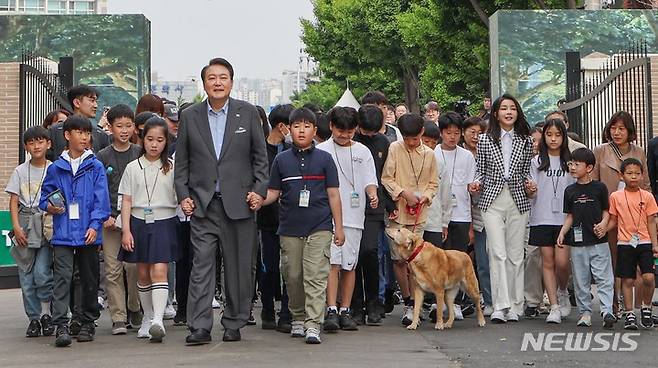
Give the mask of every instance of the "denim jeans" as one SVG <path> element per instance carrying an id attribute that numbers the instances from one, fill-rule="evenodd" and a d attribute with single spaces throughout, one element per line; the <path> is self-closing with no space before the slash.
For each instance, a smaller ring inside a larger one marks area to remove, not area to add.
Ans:
<path id="1" fill-rule="evenodd" d="M 41 302 L 51 302 L 53 297 L 53 251 L 51 246 L 43 246 L 35 250 L 35 257 L 33 267 L 27 274 L 19 269 L 19 279 L 22 291 L 24 308 L 27 316 L 31 320 L 39 319 L 42 311 Z"/>
<path id="2" fill-rule="evenodd" d="M 382 304 L 385 300 L 385 293 L 387 289 L 391 289 L 394 287 L 396 280 L 392 268 L 392 261 L 390 257 L 390 249 L 388 237 L 385 232 L 385 229 L 382 229 L 379 236 L 378 253 L 379 275 L 379 299 Z"/>
<path id="3" fill-rule="evenodd" d="M 591 276 L 593 276 L 597 286 L 597 292 L 601 305 L 601 313 L 613 313 L 613 289 L 614 279 L 612 267 L 612 260 L 608 243 L 595 244 L 597 245 L 586 246 L 570 247 L 574 288 L 577 305 L 579 310 L 579 314 L 591 314 Z"/>
<path id="4" fill-rule="evenodd" d="M 477 271 L 479 282 L 479 286 L 485 306 L 486 305 L 492 306 L 491 288 L 488 253 L 486 247 L 486 230 L 483 229 L 481 232 L 475 230 L 475 254 L 477 266 Z"/>

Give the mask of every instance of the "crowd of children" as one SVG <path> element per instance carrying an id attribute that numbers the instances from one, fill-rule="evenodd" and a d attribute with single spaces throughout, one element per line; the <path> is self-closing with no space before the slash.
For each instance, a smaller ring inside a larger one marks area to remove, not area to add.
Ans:
<path id="1" fill-rule="evenodd" d="M 437 114 L 434 104 L 427 118 L 392 107 L 380 91 L 365 94 L 361 108 L 335 107 L 326 113 L 281 104 L 263 118 L 270 175 L 267 195 L 257 213 L 260 248 L 256 281 L 262 304 L 262 329 L 275 329 L 314 344 L 321 343 L 320 331 L 357 330 L 360 325 L 379 325 L 391 311 L 398 292 L 403 305 L 402 325 L 412 324 L 414 276 L 383 230 L 405 227 L 439 248 L 471 253 L 478 276 L 485 315 L 497 324 L 538 316 L 544 293 L 547 297 L 547 323 L 560 323 L 571 314 L 570 289 L 578 310 L 577 326 L 592 326 L 592 283 L 596 284 L 603 326 L 610 329 L 622 317 L 625 329 L 653 328 L 652 303 L 658 246 L 655 196 L 648 189 L 646 155 L 636 150 L 634 125 L 628 113 L 615 114 L 606 127 L 607 142 L 593 152 L 569 137 L 567 116 L 555 111 L 532 131 L 516 98 L 505 94 L 493 102 L 487 121 L 450 112 Z M 93 340 L 101 309 L 97 298 L 100 283 L 104 287 L 114 335 L 126 334 L 129 328 L 138 328 L 137 337 L 160 343 L 166 334 L 164 320 L 170 300 L 170 265 L 176 264 L 177 325 L 184 325 L 190 268 L 194 257 L 189 248 L 189 217 L 181 211 L 174 187 L 176 112 L 142 113 L 139 120 L 127 105 L 114 105 L 105 113 L 110 144 L 99 147 L 89 118 L 95 115 L 97 92 L 87 86 L 76 86 L 68 94 L 74 113 L 49 129 L 31 126 L 21 137 L 30 159 L 17 167 L 6 185 L 13 229 L 11 254 L 17 262 L 25 311 L 29 320 L 26 337 L 55 335 L 56 347 Z M 459 320 L 474 312 L 469 297 L 459 294 L 454 313 Z M 436 301 L 426 296 L 427 318 L 436 319 Z M 51 144 L 60 130 L 67 144 L 55 153 Z M 103 253 L 104 274 L 100 274 L 99 246 Z M 276 298 L 281 301 L 277 319 Z"/>

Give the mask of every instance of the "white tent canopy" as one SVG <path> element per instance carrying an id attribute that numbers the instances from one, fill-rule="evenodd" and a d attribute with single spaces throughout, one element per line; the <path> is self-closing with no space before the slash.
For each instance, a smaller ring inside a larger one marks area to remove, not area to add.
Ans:
<path id="1" fill-rule="evenodd" d="M 358 110 L 360 106 L 359 102 L 358 101 L 352 93 L 349 88 L 347 88 L 341 97 L 334 106 L 347 107 L 351 107 Z"/>

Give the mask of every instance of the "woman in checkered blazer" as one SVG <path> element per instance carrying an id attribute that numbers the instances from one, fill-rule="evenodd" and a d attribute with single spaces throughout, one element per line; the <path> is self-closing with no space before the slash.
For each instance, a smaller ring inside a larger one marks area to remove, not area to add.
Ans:
<path id="1" fill-rule="evenodd" d="M 492 322 L 499 323 L 518 320 L 523 311 L 524 293 L 524 277 L 523 273 L 524 247 L 530 205 L 526 191 L 532 189 L 527 186 L 532 155 L 532 140 L 530 136 L 530 129 L 519 103 L 512 95 L 504 94 L 494 102 L 488 131 L 480 136 L 477 148 L 477 160 L 476 181 L 470 188 L 472 192 L 482 191 L 479 201 L 487 236 L 487 245 L 490 263 L 490 272 L 494 313 L 491 316 Z"/>

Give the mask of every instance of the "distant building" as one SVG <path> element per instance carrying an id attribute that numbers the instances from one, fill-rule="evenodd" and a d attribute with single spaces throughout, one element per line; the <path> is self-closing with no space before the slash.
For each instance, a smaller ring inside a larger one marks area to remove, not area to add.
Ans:
<path id="1" fill-rule="evenodd" d="M 155 94 L 161 97 L 177 102 L 192 102 L 199 93 L 202 93 L 197 84 L 195 77 L 190 76 L 185 80 L 173 81 L 160 79 L 156 73 L 152 73 L 151 78 L 151 93 Z"/>
<path id="2" fill-rule="evenodd" d="M 263 79 L 239 78 L 234 81 L 232 92 L 232 97 L 250 102 L 251 104 L 262 106 L 267 112 L 270 107 L 283 103 L 282 98 L 282 84 L 280 80 L 276 79 Z"/>
<path id="3" fill-rule="evenodd" d="M 90 14 L 107 14 L 107 0 L 17 0 L 0 0 L 0 14 Z"/>

